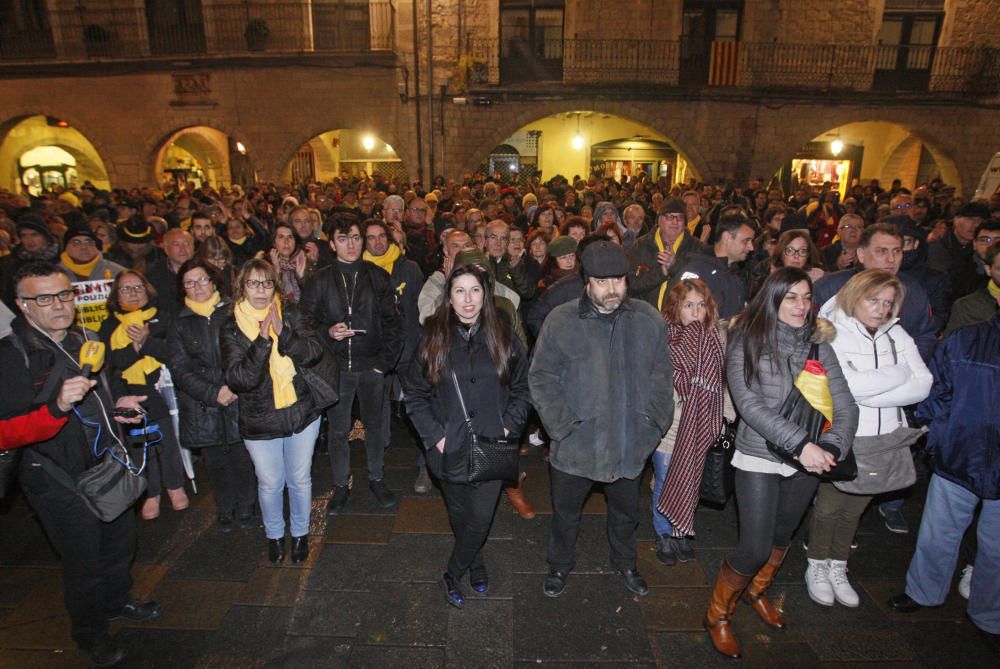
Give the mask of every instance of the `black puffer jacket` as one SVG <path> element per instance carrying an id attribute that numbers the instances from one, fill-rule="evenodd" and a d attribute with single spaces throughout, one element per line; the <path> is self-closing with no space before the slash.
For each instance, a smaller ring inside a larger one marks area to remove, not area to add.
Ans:
<path id="1" fill-rule="evenodd" d="M 360 260 L 353 263 L 336 262 L 313 275 L 304 287 L 300 304 L 302 311 L 307 314 L 320 337 L 337 356 L 342 371 L 367 371 L 374 368 L 386 373 L 396 368 L 403 345 L 403 329 L 389 274 L 372 263 Z M 337 341 L 328 335 L 330 327 L 342 321 L 354 329 L 362 329 L 368 332 Z"/>
<path id="2" fill-rule="evenodd" d="M 178 396 L 181 444 L 189 448 L 199 448 L 238 442 L 240 438 L 238 421 L 239 411 L 239 400 L 225 407 L 217 402 L 219 390 L 226 384 L 220 346 L 220 333 L 230 311 L 231 304 L 223 297 L 209 318 L 198 315 L 186 306 L 182 307 L 168 337 L 169 365 Z"/>
<path id="3" fill-rule="evenodd" d="M 157 312 L 145 324 L 149 329 L 149 335 L 138 352 L 131 344 L 119 349 L 113 350 L 111 344 L 111 336 L 121 323 L 113 313 L 109 314 L 100 327 L 99 336 L 106 346 L 106 360 L 112 391 L 116 396 L 131 395 L 146 396 L 147 398 L 142 404 L 151 420 L 167 419 L 169 413 L 168 408 L 155 386 L 159 380 L 161 373 L 159 369 L 147 375 L 144 384 L 129 384 L 122 376 L 123 372 L 146 356 L 154 358 L 162 364 L 168 364 L 168 351 L 167 336 L 170 329 L 171 317 L 159 307 L 158 302 L 151 302 L 142 309 L 156 308 Z"/>
<path id="4" fill-rule="evenodd" d="M 220 337 L 222 360 L 227 385 L 239 396 L 239 426 L 243 439 L 266 440 L 289 436 L 303 429 L 319 416 L 310 392 L 301 374 L 296 374 L 293 383 L 298 400 L 292 405 L 281 409 L 275 409 L 273 389 L 269 369 L 269 358 L 273 340 L 257 336 L 252 342 L 240 331 L 234 316 L 230 314 L 223 325 Z M 278 338 L 278 352 L 293 359 L 296 369 L 313 366 L 321 361 L 324 346 L 295 305 L 284 305 L 282 311 L 283 328 Z"/>
<path id="5" fill-rule="evenodd" d="M 467 342 L 460 331 L 453 332 L 449 353 L 449 369 L 437 385 L 431 385 L 425 377 L 417 359 L 409 367 L 406 379 L 406 409 L 426 448 L 429 467 L 436 476 L 452 482 L 467 482 L 467 433 L 462 410 L 450 371 L 455 371 L 468 413 L 476 433 L 491 437 L 501 437 L 505 427 L 509 432 L 509 438 L 516 439 L 524 427 L 530 405 L 530 396 L 527 379 L 528 354 L 517 336 L 511 336 L 514 356 L 509 383 L 505 386 L 501 384 L 484 338 L 478 328 L 474 328 Z M 436 444 L 445 437 L 444 455 L 437 450 Z"/>

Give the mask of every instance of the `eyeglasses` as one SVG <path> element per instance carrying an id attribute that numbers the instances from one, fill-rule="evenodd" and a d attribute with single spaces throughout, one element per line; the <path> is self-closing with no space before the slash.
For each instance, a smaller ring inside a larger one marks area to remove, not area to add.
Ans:
<path id="1" fill-rule="evenodd" d="M 804 248 L 785 247 L 783 251 L 784 255 L 789 256 L 807 257 L 810 253 L 810 249 L 808 247 Z"/>
<path id="2" fill-rule="evenodd" d="M 839 229 L 844 230 L 860 230 L 863 226 L 859 224 L 843 224 L 839 226 Z"/>
<path id="3" fill-rule="evenodd" d="M 509 241 L 509 236 L 502 236 L 491 233 L 487 235 L 487 239 L 492 240 L 499 240 L 505 242 Z"/>
<path id="4" fill-rule="evenodd" d="M 134 285 L 123 285 L 119 286 L 119 290 L 124 293 L 135 294 L 142 293 L 146 291 L 145 285 L 141 284 Z"/>
<path id="5" fill-rule="evenodd" d="M 18 299 L 34 301 L 37 305 L 42 307 L 49 306 L 54 302 L 55 298 L 64 303 L 71 302 L 75 296 L 75 292 L 72 290 L 65 290 L 55 294 L 42 294 L 32 297 L 22 296 Z"/>
<path id="6" fill-rule="evenodd" d="M 78 247 L 83 247 L 96 246 L 96 242 L 94 240 L 87 238 L 78 237 L 73 239 L 69 243 L 70 245 Z"/>
<path id="7" fill-rule="evenodd" d="M 275 281 L 270 279 L 265 280 L 249 279 L 245 281 L 245 287 L 252 289 L 260 288 L 269 289 L 273 289 L 275 285 Z"/>
<path id="8" fill-rule="evenodd" d="M 976 238 L 976 242 L 987 244 L 992 244 L 993 242 L 1000 241 L 1000 236 L 981 236 Z"/>
<path id="9" fill-rule="evenodd" d="M 211 282 L 211 278 L 208 276 L 203 276 L 197 279 L 191 279 L 183 281 L 183 287 L 189 289 L 193 288 L 197 286 L 205 286 Z"/>
<path id="10" fill-rule="evenodd" d="M 892 207 L 893 210 L 906 209 L 910 208 L 914 205 L 911 203 L 902 203 L 904 204 L 899 204 Z"/>
<path id="11" fill-rule="evenodd" d="M 408 209 L 408 211 L 416 213 L 427 213 L 427 208 L 412 207 Z"/>

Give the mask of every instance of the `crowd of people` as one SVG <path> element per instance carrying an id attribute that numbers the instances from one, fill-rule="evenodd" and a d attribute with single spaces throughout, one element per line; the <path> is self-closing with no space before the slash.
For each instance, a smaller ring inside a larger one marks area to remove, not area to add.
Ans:
<path id="1" fill-rule="evenodd" d="M 707 453 L 732 432 L 740 543 L 721 563 L 704 623 L 718 652 L 741 655 L 730 621 L 741 598 L 772 628 L 784 628 L 783 614 L 766 595 L 809 508 L 806 587 L 818 605 L 860 606 L 847 572 L 858 521 L 874 499 L 889 532 L 910 532 L 902 510 L 915 480 L 914 456 L 928 454 L 932 476 L 906 589 L 890 602 L 900 613 L 943 604 L 962 557 L 960 586 L 971 620 L 987 633 L 1000 635 L 1000 420 L 995 401 L 1000 379 L 1000 200 L 965 202 L 938 179 L 911 190 L 856 182 L 847 189 L 797 187 L 791 194 L 758 178 L 745 186 L 659 183 L 646 177 L 532 180 L 516 184 L 478 174 L 425 186 L 345 176 L 326 183 L 102 191 L 89 184 L 30 197 L 0 191 L 0 368 L 6 392 L 0 402 L 0 451 L 21 453 L 20 486 L 60 555 L 73 637 L 99 667 L 119 663 L 126 651 L 107 636 L 109 619 L 153 620 L 161 608 L 130 596 L 136 517 L 155 523 L 164 497 L 176 512 L 187 508 L 193 453 L 209 476 L 221 533 L 263 526 L 270 563 L 308 559 L 314 450 L 327 451 L 334 480 L 325 511 L 338 516 L 356 491 L 349 446 L 362 421 L 367 488 L 378 507 L 393 508 L 398 495 L 385 482 L 384 459 L 393 421 L 404 421 L 417 443 L 415 493 L 441 488 L 454 535 L 453 550 L 439 580 L 448 605 L 466 606 L 464 578 L 479 595 L 491 587 L 483 552 L 500 496 L 505 493 L 522 518 L 534 517 L 521 475 L 512 480 L 470 481 L 470 435 L 543 449 L 549 468 L 553 513 L 543 594 L 560 597 L 573 571 L 583 503 L 596 484 L 606 494 L 610 560 L 631 593 L 649 593 L 637 563 L 640 480 L 651 465 L 656 556 L 666 566 L 695 559 L 695 520 Z M 146 483 L 137 511 L 103 522 L 50 467 L 80 478 L 113 442 L 127 443 Z M 80 362 L 82 348 L 103 341 L 107 357 L 100 371 Z M 789 406 L 802 397 L 821 419 L 807 425 Z"/>

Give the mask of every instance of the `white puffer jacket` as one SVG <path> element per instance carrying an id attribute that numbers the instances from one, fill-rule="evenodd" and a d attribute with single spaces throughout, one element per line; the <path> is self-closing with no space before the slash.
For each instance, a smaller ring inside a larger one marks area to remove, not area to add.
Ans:
<path id="1" fill-rule="evenodd" d="M 858 437 L 890 433 L 900 426 L 909 426 L 902 407 L 920 402 L 928 396 L 933 380 L 917 349 L 914 341 L 899 324 L 898 319 L 893 319 L 882 325 L 873 335 L 857 320 L 834 306 L 835 298 L 831 298 L 820 310 L 820 314 L 832 321 L 838 333 L 831 343 L 851 391 L 859 407 Z"/>

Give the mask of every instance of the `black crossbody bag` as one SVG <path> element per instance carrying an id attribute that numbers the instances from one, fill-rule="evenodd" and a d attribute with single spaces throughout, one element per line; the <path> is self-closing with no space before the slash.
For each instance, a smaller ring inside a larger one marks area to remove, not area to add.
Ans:
<path id="1" fill-rule="evenodd" d="M 475 483 L 499 480 L 517 481 L 519 474 L 519 445 L 515 440 L 504 437 L 489 437 L 477 434 L 473 428 L 471 420 L 468 413 L 457 377 L 453 370 L 451 375 L 462 410 L 467 433 L 468 483 Z"/>

